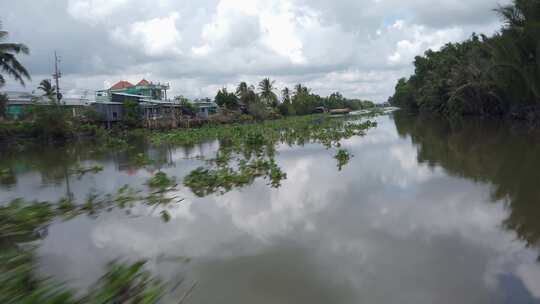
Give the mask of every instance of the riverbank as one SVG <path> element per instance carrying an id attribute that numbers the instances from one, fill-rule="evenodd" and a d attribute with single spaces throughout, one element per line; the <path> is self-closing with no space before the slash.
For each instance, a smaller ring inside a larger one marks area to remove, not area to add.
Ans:
<path id="1" fill-rule="evenodd" d="M 448 43 L 438 50 L 428 50 L 421 56 L 414 57 L 414 74 L 407 78 L 400 79 L 395 87 L 395 93 L 388 99 L 393 105 L 421 111 L 441 114 L 451 117 L 474 115 L 499 117 L 522 120 L 536 126 L 540 126 L 540 88 L 538 78 L 540 74 L 540 55 L 538 48 L 540 37 L 537 32 L 537 26 L 540 16 L 534 13 L 540 9 L 540 1 L 515 1 L 505 6 L 501 6 L 495 10 L 502 19 L 503 24 L 499 31 L 491 36 L 472 34 L 468 40 L 457 43 Z"/>
<path id="2" fill-rule="evenodd" d="M 318 114 L 299 116 L 288 116 L 286 117 L 278 116 L 261 120 L 249 115 L 237 113 L 233 115 L 229 113 L 224 115 L 215 115 L 206 120 L 196 119 L 189 119 L 179 122 L 176 129 L 166 128 L 150 129 L 144 128 L 134 125 L 129 125 L 120 123 L 111 128 L 105 128 L 103 125 L 94 123 L 77 123 L 73 121 L 68 121 L 61 130 L 50 133 L 46 130 L 46 126 L 41 125 L 34 122 L 24 121 L 8 121 L 0 122 L 0 142 L 9 143 L 27 142 L 35 141 L 45 143 L 62 143 L 77 140 L 94 140 L 103 141 L 106 146 L 122 145 L 121 142 L 127 140 L 132 137 L 145 137 L 152 134 L 152 137 L 161 138 L 156 134 L 165 134 L 177 131 L 181 132 L 202 129 L 206 130 L 210 128 L 223 128 L 227 129 L 231 126 L 265 124 L 268 122 L 276 122 L 279 126 L 280 122 L 289 121 L 302 121 L 306 117 L 324 114 Z M 353 113 L 354 116 L 361 115 L 376 115 L 381 113 L 380 109 L 363 110 L 357 113 Z M 195 132 L 195 136 L 197 137 L 200 132 Z"/>

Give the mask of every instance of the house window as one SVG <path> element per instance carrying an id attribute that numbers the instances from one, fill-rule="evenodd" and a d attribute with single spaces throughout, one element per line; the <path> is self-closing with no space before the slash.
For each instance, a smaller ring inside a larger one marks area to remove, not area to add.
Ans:
<path id="1" fill-rule="evenodd" d="M 113 119 L 116 120 L 118 115 L 117 116 L 117 112 L 113 112 L 112 115 L 113 113 Z"/>

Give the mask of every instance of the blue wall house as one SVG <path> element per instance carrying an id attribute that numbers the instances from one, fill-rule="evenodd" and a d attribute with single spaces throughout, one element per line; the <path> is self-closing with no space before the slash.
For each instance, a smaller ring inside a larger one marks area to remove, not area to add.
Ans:
<path id="1" fill-rule="evenodd" d="M 199 118 L 208 119 L 209 115 L 217 113 L 218 109 L 219 109 L 218 105 L 210 100 L 206 99 L 202 99 L 198 100 L 194 100 L 193 104 L 198 110 L 196 114 Z"/>
<path id="2" fill-rule="evenodd" d="M 30 93 L 26 92 L 7 91 L 2 93 L 7 96 L 8 100 L 6 106 L 6 114 L 7 118 L 12 119 L 21 119 L 27 111 L 29 107 L 33 105 L 37 97 Z"/>
<path id="3" fill-rule="evenodd" d="M 141 111 L 141 118 L 145 126 L 154 125 L 158 125 L 153 122 L 160 120 L 175 120 L 176 115 L 181 113 L 181 105 L 168 100 L 166 91 L 170 88 L 168 84 L 153 83 L 144 79 L 135 85 L 132 84 L 127 81 L 120 81 L 115 84 L 109 89 L 96 91 L 96 102 L 91 106 L 102 114 L 108 126 L 122 120 L 124 115 L 124 111 L 123 104 L 128 101 L 133 101 L 138 103 Z"/>
<path id="4" fill-rule="evenodd" d="M 103 118 L 108 124 L 118 122 L 122 120 L 124 112 L 123 103 L 111 102 L 103 103 L 96 102 L 91 104 L 91 107 L 101 114 Z"/>
<path id="5" fill-rule="evenodd" d="M 8 118 L 16 120 L 24 118 L 25 114 L 28 113 L 29 107 L 37 105 L 46 106 L 50 104 L 50 100 L 46 97 L 26 92 L 7 91 L 2 94 L 7 94 L 8 100 L 6 107 L 6 114 Z M 83 97 L 79 98 L 67 97 L 60 100 L 60 105 L 68 108 L 74 117 L 77 117 L 81 115 L 83 109 L 89 106 L 89 101 Z"/>

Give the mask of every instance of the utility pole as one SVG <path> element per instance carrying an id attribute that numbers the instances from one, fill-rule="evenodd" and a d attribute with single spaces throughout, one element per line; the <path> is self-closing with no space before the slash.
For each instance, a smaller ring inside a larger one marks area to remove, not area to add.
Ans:
<path id="1" fill-rule="evenodd" d="M 58 64 L 59 62 L 56 51 L 54 52 L 55 62 L 55 73 L 52 75 L 55 80 L 57 100 L 59 103 L 62 98 L 62 94 L 60 93 L 59 78 L 61 78 L 62 75 L 60 71 L 59 70 Z"/>

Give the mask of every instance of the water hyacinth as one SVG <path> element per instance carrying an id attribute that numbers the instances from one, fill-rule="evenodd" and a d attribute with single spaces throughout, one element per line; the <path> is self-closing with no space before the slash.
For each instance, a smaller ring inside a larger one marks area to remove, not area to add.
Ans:
<path id="1" fill-rule="evenodd" d="M 49 225 L 56 220 L 70 220 L 78 216 L 85 215 L 94 218 L 104 212 L 109 212 L 115 209 L 125 209 L 127 214 L 137 204 L 166 208 L 181 201 L 170 193 L 176 190 L 176 180 L 159 171 L 147 182 L 148 194 L 144 195 L 142 191 L 134 189 L 126 185 L 122 187 L 114 193 L 102 195 L 90 194 L 84 202 L 78 203 L 69 198 L 64 198 L 55 203 L 47 202 L 29 202 L 22 199 L 16 199 L 0 207 L 0 303 L 157 303 L 164 293 L 165 285 L 143 268 L 145 261 L 129 262 L 114 261 L 109 264 L 106 274 L 83 296 L 76 296 L 75 292 L 68 289 L 63 285 L 46 278 L 40 278 L 36 273 L 36 258 L 34 252 L 35 246 L 30 245 L 46 236 Z M 164 222 L 170 221 L 170 214 L 164 209 L 159 215 Z"/>
<path id="2" fill-rule="evenodd" d="M 339 170 L 341 171 L 343 167 L 347 164 L 352 156 L 351 155 L 347 150 L 343 149 L 338 149 L 338 150 L 335 156 L 334 157 L 338 162 L 338 164 L 337 165 Z"/>
<path id="3" fill-rule="evenodd" d="M 339 148 L 337 157 L 339 170 L 348 163 L 350 156 L 341 146 L 341 140 L 364 135 L 366 130 L 376 126 L 375 122 L 368 121 L 360 122 L 359 119 L 364 116 L 355 115 L 343 117 L 333 117 L 326 115 L 314 115 L 310 116 L 287 118 L 253 124 L 221 126 L 209 126 L 197 129 L 171 131 L 166 133 L 155 133 L 151 138 L 154 143 L 163 144 L 163 143 L 185 145 L 189 145 L 203 141 L 216 140 L 220 141 L 220 148 L 215 157 L 206 161 L 208 166 L 197 168 L 184 178 L 184 185 L 191 189 L 193 193 L 200 197 L 216 193 L 223 194 L 235 188 L 239 188 L 252 184 L 256 178 L 262 177 L 269 181 L 270 186 L 276 188 L 280 186 L 282 181 L 287 177 L 275 160 L 276 149 L 279 144 L 294 145 L 302 146 L 309 143 L 321 144 L 327 148 Z"/>

